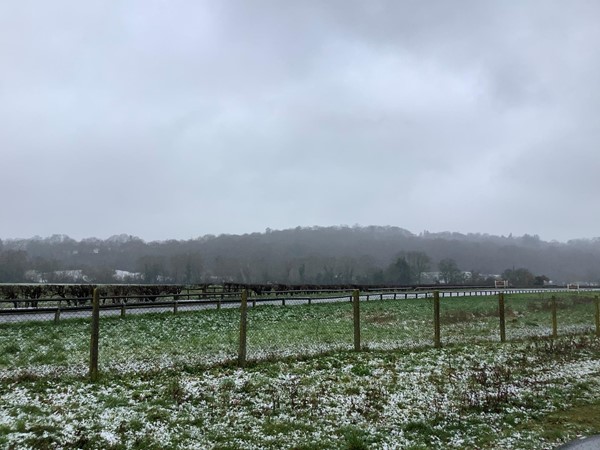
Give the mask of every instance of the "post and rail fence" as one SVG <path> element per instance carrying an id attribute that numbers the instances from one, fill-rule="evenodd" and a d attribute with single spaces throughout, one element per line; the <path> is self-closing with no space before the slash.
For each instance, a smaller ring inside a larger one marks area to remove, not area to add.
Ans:
<path id="1" fill-rule="evenodd" d="M 128 285 L 99 285 L 100 310 L 105 314 L 119 314 L 124 317 L 127 313 L 156 312 L 201 309 L 236 307 L 240 304 L 240 293 L 245 289 L 252 293 L 251 305 L 278 303 L 285 307 L 286 298 L 311 304 L 316 295 L 323 301 L 339 299 L 341 295 L 359 290 L 361 297 L 367 300 L 430 298 L 437 289 L 441 298 L 445 298 L 496 295 L 502 292 L 507 294 L 564 292 L 565 288 L 548 288 L 532 289 L 479 287 L 455 288 L 425 288 L 350 286 L 340 290 L 328 289 L 326 285 L 320 289 L 264 291 L 262 288 L 255 291 L 249 288 L 242 288 L 238 291 L 212 286 L 208 289 L 204 286 L 200 290 L 192 286 L 160 285 L 131 285 L 131 291 L 127 290 Z M 64 288 L 45 296 L 38 292 L 27 289 L 20 292 L 18 287 L 27 287 L 31 285 L 0 285 L 0 323 L 13 321 L 34 320 L 51 320 L 58 321 L 64 318 L 83 317 L 92 315 L 93 290 L 97 286 L 85 285 L 86 289 L 77 291 L 72 295 L 65 294 Z M 117 292 L 110 292 L 116 286 Z M 63 285 L 51 285 L 59 288 Z"/>
<path id="2" fill-rule="evenodd" d="M 446 316 L 442 315 L 442 303 L 452 306 L 452 300 L 465 299 L 469 297 L 486 298 L 497 298 L 496 310 L 498 340 L 503 343 L 507 341 L 507 317 L 519 318 L 507 303 L 506 297 L 518 294 L 538 294 L 541 302 L 534 311 L 550 310 L 551 331 L 547 336 L 556 339 L 559 335 L 559 301 L 557 294 L 569 291 L 557 289 L 539 289 L 533 290 L 504 288 L 500 289 L 485 288 L 441 290 L 367 289 L 285 291 L 273 293 L 253 292 L 245 288 L 240 291 L 214 290 L 210 293 L 181 288 L 176 293 L 156 292 L 131 295 L 117 295 L 108 292 L 99 286 L 93 288 L 91 296 L 66 299 L 62 297 L 42 298 L 0 298 L 0 325 L 9 325 L 14 322 L 32 324 L 31 318 L 43 316 L 47 322 L 61 323 L 67 319 L 91 319 L 90 336 L 89 377 L 93 381 L 100 377 L 99 362 L 102 354 L 100 343 L 102 317 L 113 316 L 117 318 L 150 311 L 163 313 L 170 312 L 175 315 L 185 312 L 205 310 L 220 310 L 239 311 L 239 328 L 236 364 L 243 368 L 248 361 L 248 347 L 256 333 L 261 333 L 265 330 L 255 328 L 259 318 L 251 314 L 265 306 L 287 308 L 299 305 L 316 306 L 323 304 L 351 304 L 349 325 L 352 329 L 350 341 L 354 351 L 360 351 L 370 347 L 369 333 L 375 333 L 390 320 L 386 315 L 385 308 L 375 313 L 369 308 L 379 302 L 387 301 L 402 305 L 402 299 L 431 302 L 430 316 L 432 325 L 429 344 L 438 349 L 443 345 L 442 334 L 445 324 L 452 324 L 452 321 L 471 320 L 471 316 L 462 319 L 458 312 L 446 311 Z M 595 324 L 594 335 L 600 338 L 600 300 L 595 290 L 588 290 L 588 294 L 592 295 L 593 311 L 589 312 L 590 322 Z M 480 311 L 472 317 L 490 319 Z M 367 332 L 365 341 L 363 326 Z"/>

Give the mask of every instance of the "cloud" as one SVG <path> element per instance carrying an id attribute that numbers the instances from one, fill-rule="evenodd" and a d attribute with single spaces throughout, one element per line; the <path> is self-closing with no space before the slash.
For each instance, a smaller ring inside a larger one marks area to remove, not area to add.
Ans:
<path id="1" fill-rule="evenodd" d="M 1 199 L 11 217 L 0 225 L 0 237 L 65 233 L 77 237 L 130 233 L 149 239 L 184 238 L 208 233 L 243 232 L 300 225 L 389 224 L 411 229 L 474 231 L 504 234 L 520 232 L 561 239 L 595 235 L 593 208 L 585 208 L 585 222 L 573 228 L 567 219 L 556 221 L 555 204 L 588 205 L 597 189 L 595 178 L 600 65 L 597 3 L 588 1 L 562 2 L 415 1 L 249 2 L 136 1 L 115 5 L 100 1 L 78 2 L 66 0 L 44 4 L 11 1 L 0 5 L 0 54 L 4 69 L 0 74 L 0 151 L 5 169 L 0 181 Z M 100 210 L 103 220 L 89 220 Z"/>

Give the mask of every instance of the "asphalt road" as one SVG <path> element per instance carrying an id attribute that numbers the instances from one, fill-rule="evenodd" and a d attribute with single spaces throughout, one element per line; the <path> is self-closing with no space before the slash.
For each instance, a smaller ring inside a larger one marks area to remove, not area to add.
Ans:
<path id="1" fill-rule="evenodd" d="M 596 435 L 582 439 L 579 439 L 563 445 L 557 448 L 557 450 L 561 450 L 565 449 L 572 450 L 600 450 L 600 435 Z"/>
<path id="2" fill-rule="evenodd" d="M 26 308 L 10 309 L 10 314 L 0 314 L 0 323 L 4 323 L 32 321 L 48 321 L 55 320 L 55 311 L 44 311 L 31 307 Z M 432 297 L 432 291 L 414 291 L 408 292 L 404 291 L 393 293 L 361 293 L 360 301 L 374 301 L 388 299 L 411 299 Z M 247 300 L 250 308 L 255 301 L 259 305 L 290 305 L 309 304 L 309 297 L 291 296 L 275 298 L 264 297 L 260 298 L 251 297 Z M 126 314 L 136 314 L 170 312 L 174 311 L 174 304 L 160 305 L 150 302 L 140 305 L 126 305 Z M 468 297 L 477 295 L 490 296 L 495 295 L 500 291 L 496 289 L 478 289 L 471 290 L 440 291 L 440 298 Z M 217 309 L 217 299 L 206 299 L 207 301 L 203 303 L 186 304 L 186 300 L 182 300 L 177 303 L 177 311 L 185 311 L 211 309 Z M 91 317 L 91 304 L 87 310 L 70 310 L 64 307 L 60 312 L 60 319 L 73 318 L 86 318 Z M 316 303 L 351 301 L 351 292 L 342 294 L 338 297 L 334 295 L 322 298 L 311 297 L 310 302 Z M 113 308 L 101 308 L 101 316 L 114 316 L 122 313 L 119 305 L 110 306 Z M 239 301 L 230 302 L 223 301 L 220 308 L 239 308 Z M 501 290 L 507 294 L 528 291 L 521 289 L 515 290 L 511 289 Z M 530 290 L 535 293 L 540 290 Z"/>

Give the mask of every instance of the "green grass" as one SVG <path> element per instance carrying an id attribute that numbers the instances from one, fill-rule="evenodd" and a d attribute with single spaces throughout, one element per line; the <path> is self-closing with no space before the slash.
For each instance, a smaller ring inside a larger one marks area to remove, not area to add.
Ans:
<path id="1" fill-rule="evenodd" d="M 219 310 L 133 315 L 124 317 L 101 317 L 100 371 L 127 372 L 161 370 L 167 367 L 184 367 L 188 365 L 211 365 L 236 360 L 239 335 L 239 309 L 224 309 Z M 288 299 L 287 306 L 262 305 L 248 310 L 248 358 L 261 360 L 293 356 L 300 356 L 353 348 L 353 315 L 351 302 L 299 304 Z M 31 322 L 0 325 L 0 376 L 23 376 L 23 371 L 29 372 L 85 374 L 89 354 L 90 328 L 89 319 L 69 319 L 58 322 Z M 361 302 L 361 344 L 365 349 L 416 349 L 431 346 L 433 342 L 433 299 L 374 300 Z M 454 297 L 441 299 L 442 345 L 499 341 L 498 297 Z M 517 340 L 551 335 L 551 301 L 538 294 L 506 295 L 506 331 L 508 340 Z M 557 298 L 559 334 L 591 334 L 594 330 L 594 300 L 584 295 L 565 293 Z"/>
<path id="2" fill-rule="evenodd" d="M 534 429 L 539 432 L 543 439 L 552 440 L 559 439 L 565 435 L 576 436 L 587 436 L 600 434 L 600 422 L 598 419 L 600 416 L 600 399 L 594 398 L 591 402 L 585 403 L 576 400 L 572 406 L 538 417 L 520 428 Z"/>

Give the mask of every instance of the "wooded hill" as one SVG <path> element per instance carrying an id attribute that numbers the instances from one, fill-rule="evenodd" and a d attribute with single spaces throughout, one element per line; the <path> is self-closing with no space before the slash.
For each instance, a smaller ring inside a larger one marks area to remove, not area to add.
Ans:
<path id="1" fill-rule="evenodd" d="M 424 281 L 427 273 L 447 269 L 437 276 L 443 281 L 464 281 L 481 282 L 491 274 L 511 274 L 524 267 L 530 275 L 545 276 L 557 284 L 579 281 L 595 283 L 600 281 L 600 239 L 581 239 L 564 243 L 543 241 L 537 236 L 494 236 L 485 234 L 435 233 L 422 232 L 419 236 L 399 227 L 340 227 L 299 228 L 277 231 L 268 229 L 264 232 L 240 235 L 209 235 L 190 240 L 150 242 L 128 235 L 113 236 L 105 240 L 91 238 L 78 241 L 63 235 L 55 235 L 51 237 L 0 241 L 0 282 L 20 282 L 42 280 L 52 282 L 86 281 L 103 282 L 123 281 L 184 283 L 230 281 L 246 283 L 324 284 L 333 283 L 388 283 L 411 284 Z M 473 279 L 465 279 L 464 274 L 455 278 L 461 271 L 473 272 Z M 115 281 L 115 270 L 120 270 Z"/>

